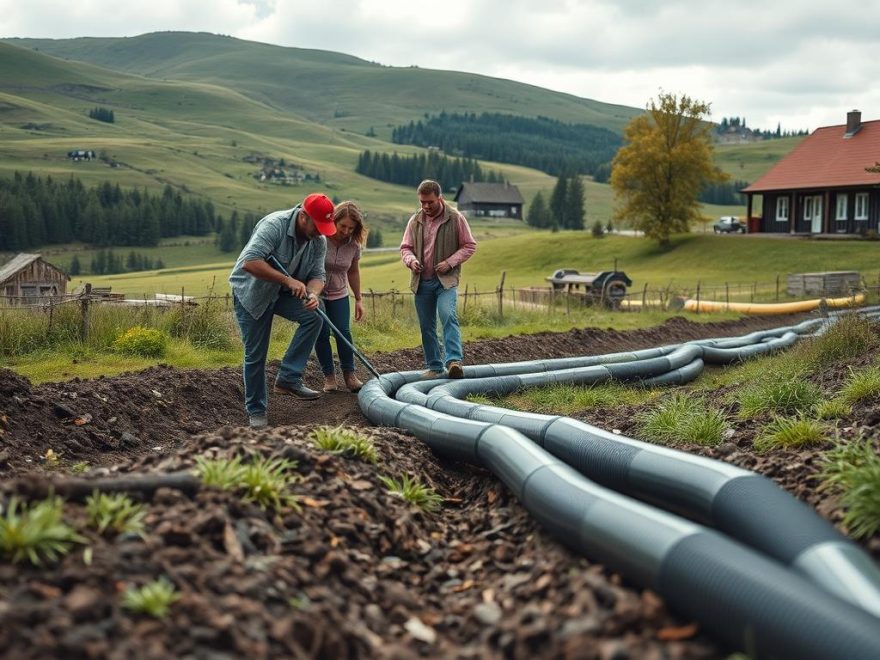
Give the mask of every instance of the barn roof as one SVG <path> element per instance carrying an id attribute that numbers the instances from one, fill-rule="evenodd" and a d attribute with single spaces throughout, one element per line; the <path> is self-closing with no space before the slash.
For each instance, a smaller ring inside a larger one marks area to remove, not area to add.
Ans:
<path id="1" fill-rule="evenodd" d="M 461 184 L 455 196 L 454 201 L 458 201 L 466 192 L 466 196 L 471 202 L 484 203 L 523 204 L 524 201 L 517 186 L 506 183 L 465 182 Z"/>
<path id="2" fill-rule="evenodd" d="M 34 262 L 42 258 L 40 254 L 20 253 L 0 268 L 0 285 Z M 46 262 L 48 266 L 60 272 L 64 271 Z"/>

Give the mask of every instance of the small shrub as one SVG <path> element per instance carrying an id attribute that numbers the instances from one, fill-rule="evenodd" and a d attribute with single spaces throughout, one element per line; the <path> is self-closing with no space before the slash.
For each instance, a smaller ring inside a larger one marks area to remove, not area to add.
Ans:
<path id="1" fill-rule="evenodd" d="M 417 479 L 412 479 L 407 475 L 403 475 L 400 481 L 383 475 L 379 477 L 382 482 L 392 494 L 397 496 L 425 511 L 432 512 L 439 510 L 444 499 L 431 488 L 422 484 Z"/>
<path id="2" fill-rule="evenodd" d="M 605 235 L 605 230 L 601 221 L 597 220 L 591 225 L 591 233 L 594 238 L 601 238 Z"/>
<path id="3" fill-rule="evenodd" d="M 146 514 L 146 506 L 136 503 L 123 493 L 101 493 L 96 491 L 86 499 L 86 512 L 90 523 L 102 534 L 108 531 L 119 534 L 124 533 L 129 533 L 142 536 L 144 532 L 144 525 L 143 520 Z"/>
<path id="4" fill-rule="evenodd" d="M 87 541 L 62 520 L 63 502 L 60 497 L 52 497 L 29 506 L 21 504 L 15 496 L 9 500 L 5 512 L 0 504 L 0 554 L 17 563 L 26 559 L 34 566 L 38 566 L 46 560 L 53 561 L 68 553 L 74 543 L 83 543 Z"/>
<path id="5" fill-rule="evenodd" d="M 372 464 L 378 461 L 377 451 L 371 438 L 356 433 L 353 429 L 347 429 L 340 426 L 336 427 L 322 426 L 315 429 L 310 436 L 316 446 L 323 450 L 341 454 L 352 455 Z"/>
<path id="6" fill-rule="evenodd" d="M 122 597 L 122 607 L 131 611 L 148 615 L 158 619 L 164 618 L 168 613 L 172 604 L 181 597 L 173 583 L 163 576 L 158 579 L 139 588 L 133 587 L 127 588 Z"/>
<path id="7" fill-rule="evenodd" d="M 754 440 L 754 447 L 756 451 L 763 452 L 778 448 L 790 449 L 817 445 L 826 441 L 825 428 L 818 421 L 800 416 L 796 417 L 776 417 L 768 424 L 760 435 Z"/>
<path id="8" fill-rule="evenodd" d="M 155 358 L 164 356 L 167 350 L 168 336 L 160 330 L 136 326 L 129 329 L 115 339 L 113 343 L 113 349 L 124 354 L 150 358 Z"/>

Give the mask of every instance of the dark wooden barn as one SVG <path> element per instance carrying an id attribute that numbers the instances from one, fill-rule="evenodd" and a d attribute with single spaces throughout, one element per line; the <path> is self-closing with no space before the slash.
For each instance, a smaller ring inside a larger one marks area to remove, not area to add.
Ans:
<path id="1" fill-rule="evenodd" d="M 71 279 L 64 271 L 44 260 L 41 255 L 20 253 L 0 268 L 0 294 L 5 304 L 31 303 L 43 298 L 63 296 L 66 292 L 67 282 Z"/>
<path id="2" fill-rule="evenodd" d="M 508 217 L 516 219 L 522 219 L 524 201 L 517 187 L 508 183 L 497 183 L 465 182 L 460 185 L 454 198 L 459 211 L 469 216 Z"/>

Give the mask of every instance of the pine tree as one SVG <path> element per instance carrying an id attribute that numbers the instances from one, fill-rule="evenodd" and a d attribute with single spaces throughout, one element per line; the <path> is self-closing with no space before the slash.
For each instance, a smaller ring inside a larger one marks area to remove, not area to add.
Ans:
<path id="1" fill-rule="evenodd" d="M 551 226 L 555 225 L 562 228 L 566 227 L 567 182 L 565 175 L 560 175 L 552 192 L 549 204 L 549 208 L 551 216 Z"/>
<path id="2" fill-rule="evenodd" d="M 526 217 L 527 224 L 533 227 L 540 228 L 548 228 L 550 225 L 550 214 L 542 192 L 538 191 L 533 198 Z"/>
<path id="3" fill-rule="evenodd" d="M 74 277 L 80 275 L 81 271 L 81 264 L 78 255 L 74 254 L 71 260 L 69 268 L 69 276 Z"/>
<path id="4" fill-rule="evenodd" d="M 564 227 L 569 229 L 582 230 L 585 228 L 585 213 L 584 186 L 579 176 L 576 173 L 569 181 L 567 185 L 565 208 L 565 222 Z"/>

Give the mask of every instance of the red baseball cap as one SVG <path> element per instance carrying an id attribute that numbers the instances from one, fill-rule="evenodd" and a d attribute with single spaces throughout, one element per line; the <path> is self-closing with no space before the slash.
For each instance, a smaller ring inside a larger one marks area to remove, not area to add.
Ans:
<path id="1" fill-rule="evenodd" d="M 317 193 L 311 193 L 304 200 L 302 206 L 306 213 L 311 218 L 319 232 L 325 236 L 333 236 L 336 232 L 336 227 L 334 221 L 334 206 L 330 199 L 325 195 Z"/>

